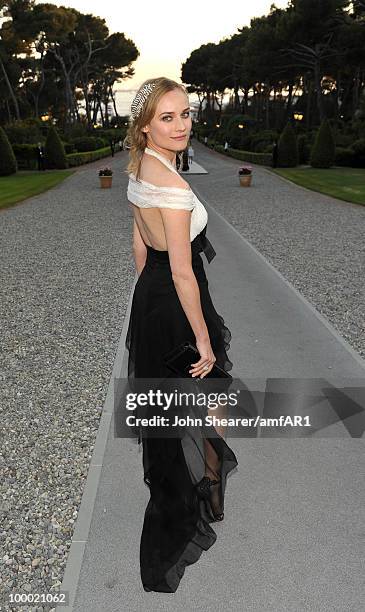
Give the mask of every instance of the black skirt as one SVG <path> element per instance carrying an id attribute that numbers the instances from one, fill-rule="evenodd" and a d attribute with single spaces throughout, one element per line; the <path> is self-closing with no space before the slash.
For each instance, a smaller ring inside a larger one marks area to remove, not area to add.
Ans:
<path id="1" fill-rule="evenodd" d="M 227 476 L 237 465 L 236 456 L 223 439 L 212 426 L 212 435 L 203 437 L 187 431 L 185 436 L 160 438 L 142 437 L 144 480 L 150 490 L 150 498 L 145 513 L 140 545 L 140 568 L 144 591 L 175 592 L 187 566 L 196 562 L 204 550 L 208 550 L 216 540 L 216 534 L 211 525 L 214 520 L 214 505 L 196 494 L 196 485 L 205 474 L 216 474 L 221 486 L 220 503 L 224 497 Z M 195 345 L 195 336 L 181 304 L 173 282 L 168 253 L 148 247 L 146 263 L 137 281 L 134 292 L 126 341 L 128 352 L 128 378 L 159 378 L 176 377 L 166 365 L 163 358 L 166 353 L 188 339 Z M 191 242 L 193 270 L 199 286 L 202 311 L 208 329 L 211 345 L 216 358 L 216 363 L 227 371 L 232 370 L 232 363 L 226 354 L 230 346 L 231 332 L 215 309 L 211 298 L 201 255 L 202 250 L 210 263 L 216 252 L 206 238 L 206 225 L 202 232 Z"/>

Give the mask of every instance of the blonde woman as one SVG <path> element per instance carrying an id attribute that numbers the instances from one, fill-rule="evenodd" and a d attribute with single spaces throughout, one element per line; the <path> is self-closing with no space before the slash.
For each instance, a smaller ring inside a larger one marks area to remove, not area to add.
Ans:
<path id="1" fill-rule="evenodd" d="M 211 299 L 201 253 L 205 255 L 209 263 L 216 253 L 206 236 L 208 215 L 205 208 L 176 169 L 176 158 L 187 146 L 192 125 L 187 92 L 183 85 L 164 77 L 144 81 L 131 105 L 132 120 L 125 140 L 129 153 L 128 173 L 129 179 L 127 195 L 133 214 L 133 249 L 138 279 L 134 291 L 126 343 L 128 351 L 128 378 L 163 378 L 174 376 L 164 361 L 164 355 L 187 339 L 197 347 L 200 357 L 191 365 L 190 376 L 204 378 L 216 363 L 227 371 L 233 367 L 227 355 L 231 334 L 223 319 L 216 311 Z M 211 437 L 158 438 L 146 437 L 142 438 L 144 479 L 150 490 L 150 499 L 145 512 L 140 548 L 141 579 L 145 591 L 175 592 L 187 566 L 197 561 L 203 550 L 207 550 L 215 541 L 217 536 L 209 523 L 223 519 L 224 495 L 227 475 L 237 464 L 236 456 L 217 432 Z"/>

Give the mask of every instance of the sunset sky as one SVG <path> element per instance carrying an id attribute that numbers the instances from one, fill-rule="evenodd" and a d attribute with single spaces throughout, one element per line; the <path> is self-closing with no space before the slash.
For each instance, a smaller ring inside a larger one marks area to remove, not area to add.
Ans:
<path id="1" fill-rule="evenodd" d="M 164 0 L 118 2 L 116 1 L 102 2 L 94 0 L 67 0 L 63 2 L 52 2 L 58 6 L 72 7 L 84 13 L 89 13 L 104 18 L 111 34 L 118 31 L 124 33 L 126 37 L 132 39 L 140 52 L 140 56 L 134 64 L 135 76 L 116 87 L 120 90 L 136 89 L 145 79 L 160 76 L 166 76 L 180 81 L 181 65 L 194 49 L 209 42 L 217 42 L 224 37 L 228 37 L 237 32 L 237 28 L 249 24 L 251 18 L 268 14 L 271 4 L 275 4 L 278 8 L 285 8 L 288 4 L 288 0 L 257 0 L 253 1 L 229 0 L 218 3 L 200 1 L 176 2 Z"/>

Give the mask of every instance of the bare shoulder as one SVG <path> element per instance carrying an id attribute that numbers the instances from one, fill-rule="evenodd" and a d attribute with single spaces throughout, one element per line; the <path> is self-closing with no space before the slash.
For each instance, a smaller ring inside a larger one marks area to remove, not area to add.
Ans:
<path id="1" fill-rule="evenodd" d="M 157 186 L 164 187 L 176 187 L 188 190 L 190 189 L 189 184 L 179 175 L 172 171 L 156 158 L 149 155 L 144 154 L 142 158 L 141 165 L 140 178 L 145 181 Z"/>

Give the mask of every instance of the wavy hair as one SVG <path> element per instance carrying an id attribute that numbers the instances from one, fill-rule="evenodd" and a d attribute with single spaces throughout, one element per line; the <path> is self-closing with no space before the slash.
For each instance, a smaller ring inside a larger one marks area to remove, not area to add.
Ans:
<path id="1" fill-rule="evenodd" d="M 123 142 L 124 148 L 129 149 L 129 162 L 125 172 L 129 174 L 133 173 L 138 181 L 139 177 L 142 157 L 147 143 L 147 134 L 141 130 L 153 119 L 159 101 L 164 94 L 178 88 L 188 95 L 185 86 L 171 79 L 164 77 L 155 78 L 147 79 L 140 87 L 139 92 L 144 85 L 151 83 L 156 83 L 156 85 L 144 103 L 139 116 L 134 119 L 131 117 L 126 136 Z"/>

